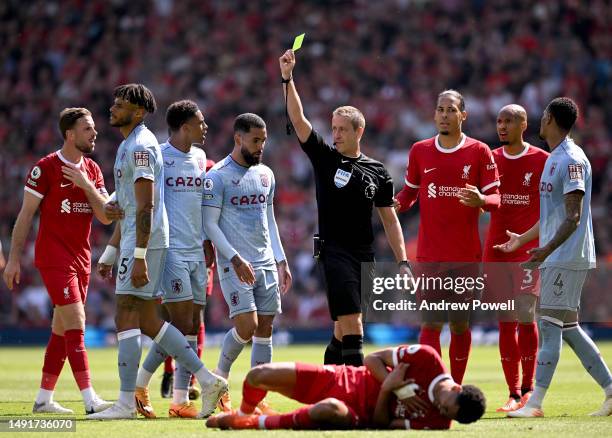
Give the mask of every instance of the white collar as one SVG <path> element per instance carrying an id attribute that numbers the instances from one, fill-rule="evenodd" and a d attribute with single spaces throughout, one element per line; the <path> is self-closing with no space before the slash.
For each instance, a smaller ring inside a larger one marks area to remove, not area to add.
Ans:
<path id="1" fill-rule="evenodd" d="M 431 402 L 434 403 L 434 389 L 437 383 L 438 383 L 443 380 L 450 379 L 452 380 L 452 376 L 448 374 L 443 373 L 435 377 L 431 382 L 428 389 L 428 396 Z"/>
<path id="2" fill-rule="evenodd" d="M 447 153 L 452 153 L 460 149 L 464 144 L 466 139 L 466 135 L 462 133 L 461 139 L 458 145 L 455 146 L 451 148 L 446 148 L 442 147 L 439 143 L 439 133 L 435 138 L 435 146 L 440 152 Z"/>
<path id="3" fill-rule="evenodd" d="M 522 157 L 526 155 L 530 148 L 530 146 L 527 142 L 526 145 L 522 151 L 519 154 L 515 155 L 511 155 L 507 153 L 505 147 L 503 147 L 503 154 L 505 158 L 510 159 L 517 159 Z"/>
<path id="4" fill-rule="evenodd" d="M 69 165 L 74 166 L 77 168 L 80 168 L 83 162 L 83 158 L 82 156 L 78 163 L 73 163 L 66 159 L 61 152 L 61 150 L 58 150 L 57 153 L 58 158 L 63 162 Z"/>

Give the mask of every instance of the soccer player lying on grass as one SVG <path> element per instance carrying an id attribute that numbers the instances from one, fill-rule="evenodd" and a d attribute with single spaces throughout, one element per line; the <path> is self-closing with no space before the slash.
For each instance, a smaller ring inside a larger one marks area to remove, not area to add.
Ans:
<path id="1" fill-rule="evenodd" d="M 314 365 L 295 362 L 271 363 L 258 366 L 250 370 L 244 381 L 242 403 L 239 411 L 231 414 L 219 414 L 207 420 L 207 426 L 226 429 L 345 429 L 383 428 L 412 429 L 449 429 L 453 419 L 463 423 L 470 423 L 478 420 L 485 412 L 485 397 L 478 387 L 469 385 L 461 386 L 453 381 L 437 352 L 430 346 L 416 344 L 385 349 L 368 355 L 365 360 L 365 366 L 357 367 L 342 365 Z M 289 413 L 278 415 L 254 415 L 256 406 L 266 395 L 267 391 L 274 391 L 307 405 Z"/>

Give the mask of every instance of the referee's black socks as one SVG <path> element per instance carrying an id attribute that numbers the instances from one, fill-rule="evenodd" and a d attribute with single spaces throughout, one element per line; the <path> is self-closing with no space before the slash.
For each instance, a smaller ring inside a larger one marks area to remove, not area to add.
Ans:
<path id="1" fill-rule="evenodd" d="M 332 338 L 325 351 L 324 358 L 324 364 L 329 365 L 339 365 L 343 364 L 342 345 L 342 341 L 338 340 L 333 334 Z"/>
<path id="2" fill-rule="evenodd" d="M 358 366 L 362 366 L 364 361 L 363 348 L 363 335 L 345 335 L 342 339 L 342 359 L 343 363 L 347 365 Z"/>

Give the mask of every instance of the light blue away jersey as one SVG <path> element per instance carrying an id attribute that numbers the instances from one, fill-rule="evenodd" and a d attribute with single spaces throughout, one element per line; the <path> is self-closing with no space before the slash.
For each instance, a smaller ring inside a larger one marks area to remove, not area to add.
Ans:
<path id="1" fill-rule="evenodd" d="M 591 210 L 592 168 L 584 152 L 571 138 L 567 137 L 564 141 L 555 148 L 547 159 L 540 181 L 540 225 L 539 240 L 540 246 L 547 244 L 553 237 L 566 218 L 564 195 L 577 189 L 585 193 L 582 202 L 582 213 L 579 226 L 564 243 L 557 248 L 543 263 L 541 267 L 552 266 L 578 270 L 595 268 L 596 264 L 594 239 Z"/>
<path id="2" fill-rule="evenodd" d="M 273 172 L 270 168 L 262 164 L 246 168 L 235 162 L 230 155 L 219 162 L 207 173 L 204 185 L 202 206 L 221 208 L 219 226 L 228 241 L 243 258 L 252 264 L 254 268 L 260 267 L 275 266 L 275 261 L 271 244 L 267 215 L 267 207 L 273 203 L 275 184 Z M 225 266 L 231 263 L 217 250 L 218 265 Z"/>
<path id="3" fill-rule="evenodd" d="M 121 238 L 120 245 L 122 250 L 136 248 L 136 204 L 134 186 L 136 180 L 142 178 L 154 181 L 154 207 L 150 238 L 148 244 L 148 249 L 156 249 L 167 248 L 169 244 L 169 234 L 167 213 L 163 202 L 164 198 L 163 162 L 160 148 L 154 134 L 142 123 L 137 125 L 125 140 L 119 146 L 114 167 L 114 175 L 116 195 L 118 204 L 125 212 L 125 217 L 121 222 Z"/>
<path id="4" fill-rule="evenodd" d="M 185 261 L 204 261 L 203 245 L 204 235 L 202 223 L 202 190 L 206 169 L 206 154 L 202 149 L 192 146 L 189 152 L 185 153 L 174 147 L 169 140 L 160 146 L 164 164 L 164 201 L 169 221 L 170 243 L 169 249 Z"/>

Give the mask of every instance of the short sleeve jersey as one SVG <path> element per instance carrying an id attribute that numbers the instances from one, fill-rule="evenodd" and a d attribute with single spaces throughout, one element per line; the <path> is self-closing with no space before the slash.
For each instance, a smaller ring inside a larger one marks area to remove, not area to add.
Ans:
<path id="1" fill-rule="evenodd" d="M 202 210 L 201 206 L 203 185 L 206 171 L 206 154 L 202 149 L 192 146 L 188 152 L 182 152 L 168 141 L 160 146 L 163 159 L 164 171 L 164 200 L 169 222 L 169 248 L 183 260 L 188 261 L 204 261 L 203 244 Z"/>
<path id="2" fill-rule="evenodd" d="M 479 209 L 462 205 L 458 198 L 459 191 L 467 184 L 475 186 L 484 194 L 494 194 L 500 184 L 496 165 L 488 145 L 464 135 L 458 145 L 449 150 L 439 145 L 438 136 L 415 143 L 410 150 L 405 180 L 405 185 L 419 190 L 419 202 L 421 212 L 417 247 L 417 260 L 424 262 L 466 262 L 481 261 L 482 252 L 478 229 Z"/>
<path id="3" fill-rule="evenodd" d="M 566 137 L 551 153 L 546 162 L 540 181 L 540 221 L 539 242 L 540 246 L 546 245 L 554 236 L 559 228 L 566 218 L 564 196 L 568 193 L 578 190 L 584 193 L 582 200 L 582 212 L 580 222 L 577 229 L 571 234 L 569 238 L 547 257 L 541 267 L 551 266 L 576 270 L 591 269 L 596 267 L 595 247 L 592 221 L 591 206 L 592 174 L 591 165 L 584 152 L 571 138 Z"/>
<path id="4" fill-rule="evenodd" d="M 232 159 L 230 155 L 218 163 L 207 173 L 204 183 L 202 206 L 221 209 L 219 221 L 219 226 L 228 241 L 239 254 L 256 268 L 262 268 L 276 265 L 271 244 L 267 213 L 267 208 L 273 204 L 275 188 L 274 174 L 270 168 L 262 164 L 248 167 L 243 167 Z M 217 261 L 220 266 L 226 266 L 231 263 L 217 250 Z"/>
<path id="5" fill-rule="evenodd" d="M 404 407 L 395 400 L 391 403 L 392 417 L 408 420 L 410 429 L 449 429 L 451 425 L 451 419 L 444 417 L 434 405 L 434 388 L 441 380 L 452 379 L 436 351 L 431 346 L 416 344 L 397 347 L 393 353 L 394 367 L 401 363 L 410 364 L 405 377 L 413 380 L 419 386 L 415 393 L 428 404 L 428 409 L 419 416 L 406 413 Z"/>
<path id="6" fill-rule="evenodd" d="M 529 144 L 519 155 L 509 155 L 502 146 L 492 152 L 500 175 L 500 190 L 501 203 L 499 208 L 491 213 L 491 220 L 485 243 L 484 256 L 484 262 L 521 262 L 530 258 L 526 251 L 537 246 L 537 240 L 532 241 L 513 253 L 506 253 L 494 249 L 493 245 L 502 244 L 508 240 L 506 230 L 521 234 L 533 226 L 539 219 L 540 210 L 539 185 L 540 179 L 548 153 Z"/>
<path id="7" fill-rule="evenodd" d="M 71 163 L 58 151 L 48 155 L 37 162 L 30 171 L 25 184 L 25 190 L 40 199 L 40 223 L 35 246 L 35 265 L 39 268 L 61 268 L 69 272 L 89 273 L 91 268 L 91 252 L 89 240 L 93 215 L 93 211 L 84 191 L 64 178 L 61 167 Z M 84 157 L 77 166 L 84 171 L 100 193 L 106 194 L 102 173 L 98 165 L 91 159 Z"/>
<path id="8" fill-rule="evenodd" d="M 129 250 L 136 247 L 136 203 L 134 185 L 137 180 L 142 178 L 152 181 L 154 185 L 154 206 L 150 237 L 148 244 L 148 249 L 156 249 L 169 248 L 169 229 L 167 213 L 165 208 L 164 199 L 163 159 L 159 145 L 154 135 L 143 123 L 137 125 L 124 141 L 119 146 L 114 167 L 114 175 L 117 201 L 119 205 L 125 212 L 125 217 L 120 221 L 121 227 L 121 250 Z"/>
<path id="9" fill-rule="evenodd" d="M 373 235 L 371 218 L 373 207 L 393 207 L 393 181 L 383 164 L 363 154 L 356 158 L 344 156 L 328 143 L 313 129 L 306 142 L 300 145 L 312 162 L 315 178 L 319 233 L 326 243 L 335 243 L 348 247 L 371 248 Z"/>

